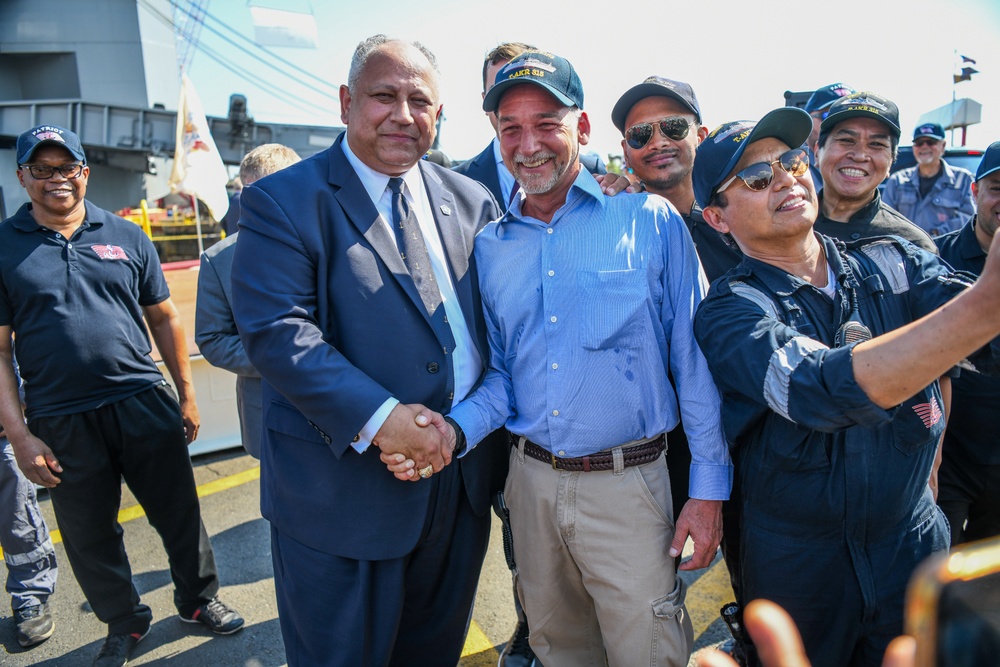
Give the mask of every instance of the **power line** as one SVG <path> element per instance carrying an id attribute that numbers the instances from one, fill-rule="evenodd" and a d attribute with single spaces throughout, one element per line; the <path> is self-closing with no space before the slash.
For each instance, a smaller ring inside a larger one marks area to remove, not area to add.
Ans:
<path id="1" fill-rule="evenodd" d="M 227 56 L 204 44 L 194 43 L 194 47 L 222 67 L 249 83 L 258 87 L 278 100 L 292 107 L 309 107 L 323 113 L 329 113 L 329 108 L 306 101 L 300 97 L 291 96 L 279 86 L 264 79 L 258 73 L 253 72 L 234 62 Z M 176 28 L 172 18 L 165 15 L 150 4 L 149 0 L 138 0 L 140 4 L 148 10 L 152 16 L 172 29 Z M 319 91 L 315 91 L 330 99 L 332 97 Z M 315 90 L 304 83 L 298 82 L 311 90 Z"/>
<path id="2" fill-rule="evenodd" d="M 203 27 L 244 54 L 305 87 L 315 90 L 311 84 L 289 73 L 276 65 L 273 61 L 277 61 L 298 72 L 318 83 L 333 90 L 338 88 L 267 49 L 257 44 L 233 29 L 209 12 L 205 11 L 205 16 L 218 23 L 230 32 L 264 53 L 268 58 L 258 55 L 212 26 L 206 23 Z M 177 0 L 170 0 L 171 5 L 186 15 L 194 17 L 190 10 L 183 8 Z M 314 91 L 329 98 L 339 100 L 339 96 L 322 91 Z"/>

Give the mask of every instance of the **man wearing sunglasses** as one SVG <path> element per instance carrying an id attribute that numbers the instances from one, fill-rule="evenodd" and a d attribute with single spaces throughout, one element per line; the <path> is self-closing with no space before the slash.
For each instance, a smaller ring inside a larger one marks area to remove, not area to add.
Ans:
<path id="1" fill-rule="evenodd" d="M 818 192 L 823 189 L 823 176 L 820 172 L 816 157 L 816 142 L 819 138 L 819 126 L 830 112 L 830 105 L 844 96 L 857 92 L 845 83 L 831 83 L 830 85 L 817 88 L 809 98 L 803 107 L 812 119 L 813 126 L 806 143 L 806 149 L 809 154 L 809 173 L 812 174 L 813 184 Z"/>
<path id="2" fill-rule="evenodd" d="M 879 665 L 887 644 L 902 631 L 904 592 L 911 572 L 927 554 L 948 548 L 948 527 L 927 486 L 938 440 L 945 426 L 937 378 L 967 355 L 981 372 L 1000 373 L 1000 278 L 1000 259 L 990 259 L 982 279 L 973 287 L 936 257 L 899 238 L 880 237 L 846 245 L 813 231 L 819 207 L 802 146 L 812 125 L 805 111 L 787 107 L 767 113 L 759 122 L 733 121 L 714 130 L 698 149 L 693 176 L 695 192 L 708 224 L 733 237 L 745 255 L 741 264 L 715 283 L 698 310 L 694 329 L 723 397 L 724 430 L 734 453 L 741 491 L 743 596 L 747 599 L 768 598 L 787 609 L 802 633 L 806 652 L 814 666 Z"/>
<path id="3" fill-rule="evenodd" d="M 731 471 L 717 412 L 718 395 L 689 326 L 705 286 L 697 256 L 679 215 L 660 198 L 642 194 L 607 197 L 579 164 L 580 147 L 589 141 L 590 123 L 583 109 L 583 86 L 569 61 L 549 53 L 526 52 L 503 68 L 484 100 L 484 110 L 497 112 L 502 156 L 521 187 L 507 213 L 477 235 L 475 251 L 491 349 L 491 369 L 475 394 L 455 407 L 447 419 L 458 441 L 472 447 L 488 432 L 505 423 L 514 440 L 505 492 L 513 529 L 519 594 L 531 626 L 530 644 L 544 665 L 608 664 L 619 667 L 644 664 L 687 665 L 693 639 L 681 584 L 672 563 L 690 533 L 697 551 L 683 569 L 706 567 L 714 557 L 720 538 L 720 502 L 728 497 Z M 674 526 L 663 434 L 673 428 L 682 412 L 692 448 L 692 496 Z"/>
<path id="4" fill-rule="evenodd" d="M 821 124 L 816 153 L 823 179 L 823 190 L 819 193 L 820 214 L 815 225 L 816 231 L 847 242 L 876 236 L 889 235 L 899 236 L 932 253 L 937 253 L 937 248 L 928 234 L 885 203 L 880 196 L 878 186 L 888 175 L 896 156 L 900 134 L 897 106 L 890 100 L 871 92 L 860 92 L 842 97 L 833 103 Z"/>
<path id="5" fill-rule="evenodd" d="M 691 180 L 691 172 L 697 147 L 709 131 L 702 123 L 700 108 L 694 92 L 689 84 L 657 76 L 651 76 L 628 90 L 621 96 L 612 111 L 612 121 L 623 135 L 622 146 L 626 164 L 642 182 L 646 191 L 666 198 L 683 217 L 695 244 L 701 263 L 710 282 L 732 268 L 740 259 L 739 251 L 729 244 L 701 218 L 701 209 L 695 201 Z"/>
<path id="6" fill-rule="evenodd" d="M 180 620 L 207 625 L 216 634 L 231 634 L 241 629 L 245 621 L 217 598 L 219 586 L 213 551 L 203 524 L 186 444 L 196 439 L 199 421 L 184 334 L 154 247 L 139 227 L 91 204 L 85 199 L 90 171 L 79 137 L 62 127 L 43 125 L 21 134 L 17 141 L 17 175 L 30 200 L 0 226 L 0 417 L 22 472 L 30 481 L 48 488 L 75 576 L 97 617 L 108 626 L 108 635 L 94 663 L 98 667 L 122 666 L 150 627 L 152 615 L 134 587 L 118 517 L 123 477 L 162 537 L 170 562 Z M 16 335 L 17 359 L 25 387 L 26 425 L 12 367 L 11 335 Z M 178 393 L 169 387 L 151 358 L 150 334 L 155 341 Z"/>
<path id="7" fill-rule="evenodd" d="M 958 230 L 975 215 L 976 209 L 971 190 L 973 175 L 965 169 L 950 166 L 943 158 L 946 147 L 945 131 L 940 124 L 928 123 L 916 127 L 913 137 L 913 153 L 918 165 L 894 173 L 886 183 L 882 202 L 898 211 L 933 237 Z"/>

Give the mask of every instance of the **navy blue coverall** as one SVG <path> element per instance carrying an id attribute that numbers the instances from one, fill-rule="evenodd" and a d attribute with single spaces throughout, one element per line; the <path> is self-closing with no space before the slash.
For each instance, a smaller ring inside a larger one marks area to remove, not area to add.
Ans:
<path id="1" fill-rule="evenodd" d="M 855 292 L 859 318 L 876 337 L 917 319 L 944 304 L 969 284 L 933 255 L 897 237 L 870 238 L 848 246 L 819 234 L 836 281 L 835 299 L 779 268 L 748 258 L 715 284 L 696 315 L 695 332 L 722 395 L 724 429 L 737 463 L 743 509 L 741 566 L 744 599 L 767 598 L 785 607 L 797 623 L 813 666 L 879 665 L 887 643 L 902 631 L 905 587 L 915 566 L 929 554 L 949 548 L 947 520 L 935 505 L 927 485 L 938 441 L 945 425 L 937 380 L 901 405 L 885 411 L 870 401 L 855 381 L 851 363 L 852 345 L 834 347 L 836 330 L 851 316 L 851 292 Z M 997 364 L 996 341 L 972 358 L 989 366 Z"/>

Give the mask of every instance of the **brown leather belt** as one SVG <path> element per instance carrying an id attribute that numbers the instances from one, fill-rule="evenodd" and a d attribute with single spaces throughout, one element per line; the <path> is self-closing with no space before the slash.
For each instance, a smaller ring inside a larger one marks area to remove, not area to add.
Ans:
<path id="1" fill-rule="evenodd" d="M 542 462 L 550 463 L 553 469 L 572 472 L 606 471 L 614 469 L 614 459 L 612 451 L 604 451 L 591 455 L 572 458 L 562 458 L 558 457 L 539 445 L 524 439 L 524 454 Z M 665 449 L 666 445 L 664 434 L 655 439 L 645 443 L 623 448 L 624 468 L 649 463 L 656 460 Z M 510 434 L 515 447 L 520 440 L 520 436 Z"/>

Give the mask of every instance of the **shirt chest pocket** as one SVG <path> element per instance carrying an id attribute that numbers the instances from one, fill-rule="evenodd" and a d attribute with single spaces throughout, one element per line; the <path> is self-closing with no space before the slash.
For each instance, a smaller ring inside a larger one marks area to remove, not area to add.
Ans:
<path id="1" fill-rule="evenodd" d="M 894 445 L 901 452 L 907 455 L 914 454 L 931 443 L 937 443 L 945 427 L 945 419 L 940 392 L 936 384 L 927 388 L 900 406 L 892 422 Z"/>
<path id="2" fill-rule="evenodd" d="M 642 271 L 633 269 L 620 271 L 580 271 L 577 275 L 582 324 L 580 328 L 582 346 L 587 349 L 596 350 L 635 348 L 641 344 L 645 331 L 644 324 L 647 292 Z"/>
<path id="3" fill-rule="evenodd" d="M 898 204 L 896 208 L 915 205 L 919 200 L 919 191 L 915 188 L 911 188 L 899 187 L 896 192 Z"/>
<path id="4" fill-rule="evenodd" d="M 951 212 L 953 216 L 955 212 L 962 206 L 963 198 L 968 196 L 954 189 L 947 189 L 938 193 L 934 196 L 932 201 L 937 208 Z"/>

